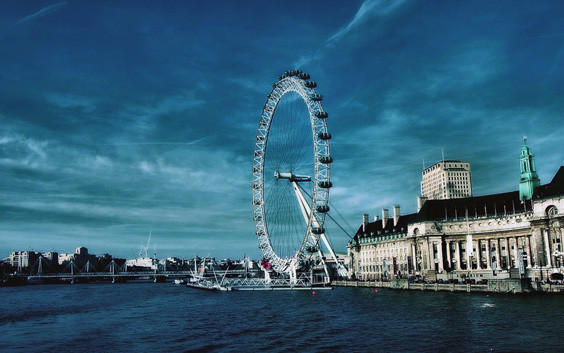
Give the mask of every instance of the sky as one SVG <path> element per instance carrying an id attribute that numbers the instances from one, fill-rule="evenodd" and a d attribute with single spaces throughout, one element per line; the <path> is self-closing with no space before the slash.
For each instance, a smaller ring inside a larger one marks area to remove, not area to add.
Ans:
<path id="1" fill-rule="evenodd" d="M 354 234 L 364 213 L 381 215 L 381 209 L 400 205 L 402 214 L 415 213 L 422 169 L 444 158 L 470 161 L 474 196 L 518 190 L 519 157 L 524 135 L 535 156 L 541 183 L 548 183 L 564 160 L 564 4 L 560 1 L 265 1 L 30 1 L 2 0 L 0 4 L 0 252 L 2 258 L 17 250 L 72 252 L 83 245 L 93 253 L 133 258 L 152 233 L 150 250 L 158 256 L 240 258 L 245 255 L 260 259 L 251 206 L 251 181 L 254 141 L 263 104 L 278 76 L 286 70 L 298 68 L 310 74 L 324 98 L 322 105 L 329 114 L 328 128 L 332 135 L 331 204 L 343 227 Z M 334 227 L 326 227 L 335 251 L 346 252 L 347 234 Z"/>

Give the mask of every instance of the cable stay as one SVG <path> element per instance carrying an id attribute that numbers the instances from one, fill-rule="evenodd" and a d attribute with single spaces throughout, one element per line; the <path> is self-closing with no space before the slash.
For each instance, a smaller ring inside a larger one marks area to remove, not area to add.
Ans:
<path id="1" fill-rule="evenodd" d="M 331 244 L 330 244 L 328 239 L 323 229 L 322 228 L 319 237 L 324 243 L 328 251 L 329 251 L 335 262 L 339 276 L 346 277 L 347 275 L 347 269 L 342 265 L 339 262 Z M 309 219 L 311 212 L 307 203 L 301 192 L 305 193 L 311 200 L 311 197 L 298 182 L 293 182 L 294 187 L 297 196 L 300 202 L 300 207 L 302 208 L 302 212 L 304 212 L 304 218 Z M 312 227 L 317 225 L 316 223 L 312 218 Z"/>
<path id="2" fill-rule="evenodd" d="M 331 216 L 330 212 L 325 213 L 350 239 L 354 239 L 353 238 L 350 234 L 335 218 Z M 342 215 L 334 205 L 332 202 L 329 202 L 331 206 L 331 210 L 334 210 L 340 217 L 349 229 L 353 229 L 352 228 L 346 221 Z M 302 187 L 298 183 L 298 185 L 302 191 L 303 192 L 311 199 L 311 195 Z"/>

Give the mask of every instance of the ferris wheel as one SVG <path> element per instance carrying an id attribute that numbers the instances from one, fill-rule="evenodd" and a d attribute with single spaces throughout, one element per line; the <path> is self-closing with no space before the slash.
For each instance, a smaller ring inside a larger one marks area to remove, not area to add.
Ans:
<path id="1" fill-rule="evenodd" d="M 333 161 L 330 152 L 330 143 L 331 135 L 328 131 L 326 121 L 328 117 L 321 104 L 323 97 L 315 91 L 317 84 L 309 80 L 310 76 L 299 70 L 286 71 L 273 86 L 272 90 L 268 95 L 260 117 L 254 152 L 252 185 L 253 197 L 253 213 L 259 245 L 267 262 L 276 272 L 294 274 L 296 270 L 314 254 L 320 253 L 319 240 L 321 238 L 333 257 L 336 257 L 325 236 L 324 222 L 328 210 L 329 191 L 332 186 L 330 179 L 330 166 Z"/>

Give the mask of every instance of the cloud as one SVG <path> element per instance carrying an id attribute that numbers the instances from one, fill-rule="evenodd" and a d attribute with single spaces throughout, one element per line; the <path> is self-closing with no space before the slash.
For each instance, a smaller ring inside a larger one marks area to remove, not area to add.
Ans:
<path id="1" fill-rule="evenodd" d="M 376 17 L 383 17 L 392 13 L 406 2 L 406 0 L 389 1 L 385 0 L 366 0 L 361 6 L 351 21 L 346 25 L 337 31 L 337 32 L 327 39 L 326 43 L 334 42 L 339 40 L 350 32 L 354 30 L 369 19 Z"/>
<path id="2" fill-rule="evenodd" d="M 403 5 L 407 0 L 388 1 L 384 0 L 365 0 L 362 4 L 352 20 L 332 35 L 326 40 L 324 45 L 309 55 L 304 55 L 299 57 L 293 65 L 297 68 L 304 67 L 313 61 L 317 61 L 326 56 L 327 49 L 334 46 L 339 41 L 350 33 L 358 29 L 364 23 L 373 18 L 388 16 Z"/>
<path id="3" fill-rule="evenodd" d="M 476 41 L 453 47 L 447 52 L 441 55 L 428 64 L 422 67 L 418 67 L 416 72 L 408 71 L 400 74 L 392 86 L 385 95 L 385 109 L 400 107 L 415 107 L 419 103 L 418 110 L 429 104 L 437 105 L 442 103 L 444 108 L 455 103 L 451 101 L 452 97 L 459 97 L 462 93 L 467 92 L 473 97 L 476 89 L 480 87 L 486 88 L 486 92 L 490 91 L 486 85 L 502 76 L 507 70 L 505 54 L 499 44 L 493 42 Z M 439 100 L 432 102 L 430 98 Z"/>
<path id="4" fill-rule="evenodd" d="M 14 24 L 14 27 L 19 26 L 29 21 L 33 20 L 37 18 L 42 17 L 57 11 L 59 10 L 67 4 L 66 0 L 62 2 L 59 2 L 46 7 L 34 13 L 23 18 Z"/>
<path id="5" fill-rule="evenodd" d="M 17 134 L 13 134 L 0 137 L 0 165 L 6 165 L 33 168 L 37 168 L 40 162 L 42 162 L 47 159 L 47 148 L 49 144 L 47 141 L 42 141 Z"/>
<path id="6" fill-rule="evenodd" d="M 60 108 L 66 109 L 71 108 L 78 108 L 82 109 L 86 113 L 90 113 L 94 111 L 96 107 L 97 100 L 89 97 L 80 96 L 72 94 L 66 94 L 52 93 L 47 96 L 48 102 Z"/>
<path id="7" fill-rule="evenodd" d="M 112 143 L 104 144 L 102 145 L 113 146 L 155 146 L 160 145 L 164 146 L 185 145 L 189 146 L 198 144 L 203 141 L 210 138 L 210 136 L 206 136 L 198 139 L 186 142 L 165 141 L 143 142 L 134 142 Z"/>

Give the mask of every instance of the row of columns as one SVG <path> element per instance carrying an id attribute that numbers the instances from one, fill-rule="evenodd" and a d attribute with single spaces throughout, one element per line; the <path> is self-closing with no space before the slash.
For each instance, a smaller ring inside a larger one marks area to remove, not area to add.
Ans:
<path id="1" fill-rule="evenodd" d="M 468 250 L 472 250 L 478 270 L 494 270 L 498 271 L 502 269 L 502 258 L 506 259 L 506 265 L 503 269 L 519 268 L 519 248 L 526 254 L 526 267 L 530 268 L 534 266 L 545 266 L 552 267 L 562 263 L 564 259 L 556 263 L 559 255 L 554 255 L 555 251 L 564 252 L 564 233 L 562 228 L 550 228 L 539 229 L 540 237 L 535 236 L 533 240 L 531 235 L 512 236 L 483 239 L 473 239 L 471 247 L 466 240 L 445 240 L 441 238 L 426 237 L 410 244 L 409 253 L 411 260 L 412 270 L 433 270 L 437 267 L 439 272 L 446 270 L 444 265 L 447 264 L 449 270 L 453 270 L 456 263 L 456 270 L 461 270 L 461 264 L 463 263 L 462 244 L 465 245 L 466 270 L 472 270 L 472 260 Z M 474 254 L 473 244 L 477 244 L 477 250 Z M 443 251 L 443 244 L 446 245 L 446 255 Z M 482 245 L 485 245 L 485 254 L 482 253 Z M 505 245 L 505 252 L 503 255 L 501 247 Z M 495 264 L 491 258 L 495 255 Z"/>
<path id="2" fill-rule="evenodd" d="M 423 269 L 431 270 L 435 270 L 435 259 L 439 272 L 444 271 L 444 259 L 446 255 L 446 262 L 450 269 L 454 269 L 454 263 L 458 264 L 456 270 L 460 270 L 463 262 L 462 249 L 462 244 L 465 244 L 465 253 L 466 269 L 471 269 L 472 263 L 471 252 L 476 260 L 477 269 L 498 270 L 502 270 L 502 256 L 507 259 L 507 268 L 519 268 L 519 249 L 521 248 L 527 255 L 527 268 L 533 267 L 533 260 L 530 234 L 524 236 L 501 237 L 486 239 L 477 239 L 473 240 L 471 245 L 465 240 L 446 240 L 446 253 L 447 254 L 443 254 L 443 239 L 436 241 L 428 238 L 418 243 L 420 252 L 421 253 L 417 253 L 415 244 L 411 244 L 411 254 L 413 259 L 419 259 Z M 504 256 L 500 251 L 503 244 L 506 248 Z M 545 244 L 548 244 L 548 236 L 545 231 Z M 492 256 L 495 256 L 495 267 L 493 269 Z M 482 244 L 485 244 L 485 254 L 482 254 Z M 491 252 L 493 247 L 495 247 L 495 253 Z M 474 243 L 476 246 L 476 252 L 474 252 Z M 513 252 L 511 252 L 511 245 L 513 245 Z M 481 267 L 483 262 L 486 268 Z M 417 262 L 418 261 L 414 261 L 414 266 Z"/>
<path id="3" fill-rule="evenodd" d="M 557 265 L 556 263 L 557 257 L 561 257 L 563 256 L 554 253 L 562 253 L 564 250 L 561 246 L 564 246 L 564 236 L 562 228 L 551 227 L 549 228 L 541 229 L 541 233 L 543 238 L 544 248 L 543 250 L 546 254 L 547 266 L 550 267 Z"/>

